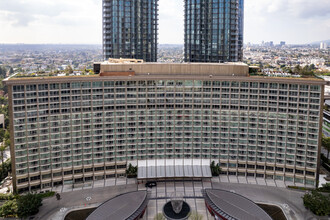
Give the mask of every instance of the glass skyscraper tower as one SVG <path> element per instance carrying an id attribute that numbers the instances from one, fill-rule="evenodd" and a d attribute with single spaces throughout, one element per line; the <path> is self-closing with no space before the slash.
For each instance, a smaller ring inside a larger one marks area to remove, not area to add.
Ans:
<path id="1" fill-rule="evenodd" d="M 185 62 L 236 62 L 242 60 L 243 30 L 244 0 L 185 0 Z"/>
<path id="2" fill-rule="evenodd" d="M 239 45 L 238 52 L 239 52 L 238 57 L 239 61 L 242 61 L 243 59 L 243 50 L 244 38 L 243 40 L 244 34 L 244 0 L 239 0 L 239 20 L 238 18 L 239 26 L 239 31 L 238 29 L 239 38 L 238 47 Z"/>
<path id="3" fill-rule="evenodd" d="M 147 62 L 157 62 L 157 41 L 158 9 L 158 0 L 103 0 L 103 51 L 104 59 L 113 58 L 127 58 L 142 59 Z"/>

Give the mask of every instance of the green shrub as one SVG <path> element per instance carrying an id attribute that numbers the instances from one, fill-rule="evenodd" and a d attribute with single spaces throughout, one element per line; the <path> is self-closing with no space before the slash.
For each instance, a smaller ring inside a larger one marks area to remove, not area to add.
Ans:
<path id="1" fill-rule="evenodd" d="M 319 216 L 325 216 L 330 214 L 330 195 L 326 196 L 314 190 L 310 193 L 308 193 L 303 196 L 303 202 L 305 207 L 310 210 L 315 214 Z"/>
<path id="2" fill-rule="evenodd" d="M 42 199 L 50 197 L 53 197 L 55 194 L 55 192 L 51 191 L 52 192 L 48 192 L 37 194 L 38 197 Z"/>
<path id="3" fill-rule="evenodd" d="M 330 193 L 330 183 L 325 183 L 327 184 L 323 184 L 322 186 L 317 189 L 317 191 L 323 192 L 327 192 Z"/>
<path id="4" fill-rule="evenodd" d="M 41 195 L 35 194 L 30 194 L 19 196 L 21 195 L 13 196 L 15 195 L 2 196 L 8 200 L 0 207 L 0 216 L 3 217 L 17 217 L 24 218 L 35 214 L 39 212 L 39 208 L 42 204 L 42 196 L 50 195 L 51 191 L 50 193 L 42 194 Z"/>
<path id="5" fill-rule="evenodd" d="M 42 200 L 39 195 L 35 194 L 30 194 L 29 192 L 29 194 L 22 196 L 19 197 L 17 201 L 17 205 L 18 209 L 17 214 L 20 218 L 24 218 L 35 214 L 39 212 L 39 208 L 42 204 Z"/>
<path id="6" fill-rule="evenodd" d="M 12 194 L 0 194 L 0 200 L 11 200 L 15 198 L 16 197 Z"/>
<path id="7" fill-rule="evenodd" d="M 5 202 L 0 208 L 0 216 L 3 217 L 17 217 L 18 206 L 17 205 L 17 201 L 15 198 L 14 200 L 10 200 Z"/>
<path id="8" fill-rule="evenodd" d="M 289 189 L 293 189 L 305 191 L 310 191 L 315 189 L 313 188 L 303 187 L 295 186 L 288 186 Z"/>

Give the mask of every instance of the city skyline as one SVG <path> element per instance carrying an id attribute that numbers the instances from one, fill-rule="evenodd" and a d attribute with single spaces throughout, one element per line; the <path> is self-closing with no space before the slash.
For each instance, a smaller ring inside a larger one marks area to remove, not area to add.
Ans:
<path id="1" fill-rule="evenodd" d="M 0 0 L 0 25 L 3 33 L 0 39 L 0 43 L 50 43 L 54 44 L 58 43 L 65 44 L 102 44 L 102 2 L 97 0 L 67 1 L 62 0 L 55 2 L 48 0 L 41 1 L 37 0 L 26 2 L 19 0 L 8 1 Z M 289 44 L 301 44 L 327 40 L 330 38 L 330 2 L 326 0 L 320 0 L 316 2 L 301 0 L 288 1 L 286 0 L 268 1 L 254 0 L 256 1 L 245 1 L 245 29 L 244 42 L 259 43 L 262 41 L 273 41 L 278 44 L 281 41 L 285 41 Z M 160 20 L 159 21 L 159 44 L 183 44 L 184 32 L 183 24 L 184 20 L 184 14 L 183 9 L 184 3 L 176 0 L 160 0 L 159 5 Z"/>

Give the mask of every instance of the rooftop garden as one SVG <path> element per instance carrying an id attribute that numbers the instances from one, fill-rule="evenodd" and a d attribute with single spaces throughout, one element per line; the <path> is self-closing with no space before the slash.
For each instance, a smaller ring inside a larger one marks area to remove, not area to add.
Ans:
<path id="1" fill-rule="evenodd" d="M 23 78 L 42 77 L 55 77 L 74 76 L 84 76 L 95 75 L 95 73 L 90 69 L 77 70 L 73 70 L 71 66 L 67 66 L 66 69 L 62 70 L 48 71 L 43 71 L 24 73 L 17 73 L 11 76 L 10 78 Z"/>

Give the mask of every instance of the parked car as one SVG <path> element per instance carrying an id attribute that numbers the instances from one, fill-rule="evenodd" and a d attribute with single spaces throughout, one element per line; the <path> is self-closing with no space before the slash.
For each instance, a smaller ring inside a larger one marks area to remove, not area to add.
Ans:
<path id="1" fill-rule="evenodd" d="M 157 184 L 155 181 L 148 181 L 145 185 L 145 187 L 147 187 L 151 188 L 158 185 Z"/>

